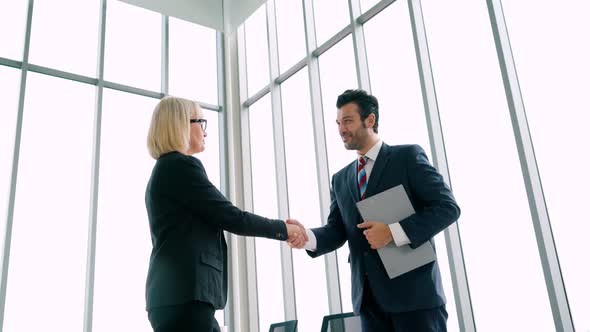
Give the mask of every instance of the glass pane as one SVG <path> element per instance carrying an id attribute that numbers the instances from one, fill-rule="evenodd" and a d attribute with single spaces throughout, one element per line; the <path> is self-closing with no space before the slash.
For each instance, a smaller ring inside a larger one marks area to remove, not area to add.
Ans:
<path id="1" fill-rule="evenodd" d="M 298 220 L 308 228 L 319 227 L 322 223 L 318 195 L 317 172 L 311 106 L 309 93 L 308 74 L 307 70 L 302 70 L 282 84 L 282 100 L 285 128 L 284 132 L 289 204 L 289 216 Z M 304 250 L 292 250 L 293 259 L 297 315 L 299 321 L 297 330 L 304 331 L 316 331 L 321 325 L 323 316 L 329 313 L 326 283 L 325 261 L 323 257 L 311 259 Z"/>
<path id="2" fill-rule="evenodd" d="M 270 98 L 268 94 L 249 108 L 250 128 L 250 141 L 252 173 L 252 183 L 254 207 L 254 213 L 268 217 L 278 218 L 277 193 L 276 181 L 273 127 Z M 259 320 L 260 331 L 267 331 L 272 323 L 284 321 L 284 310 L 280 242 L 263 238 L 256 238 L 256 263 L 258 298 Z"/>
<path id="3" fill-rule="evenodd" d="M 79 331 L 83 323 L 89 207 L 95 95 L 93 86 L 33 73 L 28 73 L 24 114 L 9 269 L 4 331 Z M 35 310 L 34 319 L 31 319 L 31 303 L 44 310 Z"/>
<path id="4" fill-rule="evenodd" d="M 53 0 L 51 1 L 36 1 L 34 5 L 30 52 L 30 62 L 34 64 L 92 77 L 96 76 L 98 52 L 97 52 L 99 32 L 100 1 L 96 0 L 81 1 L 77 0 Z"/>
<path id="5" fill-rule="evenodd" d="M 0 156 L 4 156 L 0 160 L 0 245 L 0 257 L 2 257 L 4 248 L 3 241 L 5 233 L 5 225 L 7 213 L 7 206 L 9 195 L 14 144 L 16 124 L 16 119 L 18 107 L 20 75 L 21 71 L 8 67 L 0 66 L 0 98 L 3 102 L 3 111 L 0 112 L 0 132 L 2 133 L 0 141 Z"/>
<path id="6" fill-rule="evenodd" d="M 204 117 L 208 121 L 206 132 L 207 135 L 205 140 L 206 144 L 205 150 L 201 153 L 195 155 L 195 157 L 201 160 L 206 170 L 207 175 L 211 183 L 220 189 L 220 154 L 219 137 L 220 133 L 219 128 L 219 113 L 217 112 L 203 109 Z"/>
<path id="7" fill-rule="evenodd" d="M 3 31 L 0 34 L 0 57 L 21 61 L 23 54 L 24 40 L 26 28 L 28 1 L 18 0 L 8 0 L 0 2 L 0 31 Z"/>
<path id="8" fill-rule="evenodd" d="M 364 30 L 366 43 L 372 91 L 379 101 L 379 134 L 383 141 L 391 145 L 404 144 L 418 144 L 423 147 L 430 159 L 430 146 L 414 45 L 407 1 L 397 1 L 387 8 L 365 24 Z M 447 325 L 449 331 L 459 331 L 451 278 L 447 255 L 444 233 L 440 233 L 435 238 L 437 257 L 447 301 L 446 309 L 449 315 Z M 391 48 L 395 48 L 395 53 L 390 52 Z"/>
<path id="9" fill-rule="evenodd" d="M 365 36 L 372 89 L 374 95 L 378 98 L 380 107 L 379 132 L 381 138 L 388 144 L 420 144 L 430 155 L 430 147 L 415 51 L 407 1 L 397 1 L 365 24 Z M 391 48 L 395 48 L 395 53 L 391 53 Z"/>
<path id="10" fill-rule="evenodd" d="M 337 172 L 355 160 L 357 153 L 345 149 L 339 134 L 336 123 L 337 111 L 336 105 L 337 97 L 347 89 L 353 89 L 358 88 L 352 40 L 350 35 L 330 49 L 319 58 L 320 71 L 325 134 L 327 145 L 330 179 Z M 343 312 L 352 312 L 351 285 L 351 273 L 348 261 L 349 252 L 348 243 L 337 250 L 338 265 Z"/>
<path id="11" fill-rule="evenodd" d="M 585 264 L 580 264 L 580 244 L 587 242 L 590 226 L 589 222 L 580 222 L 578 207 L 586 206 L 589 198 L 586 188 L 590 187 L 590 178 L 572 170 L 578 165 L 590 165 L 590 156 L 582 151 L 588 151 L 590 116 L 587 95 L 590 88 L 588 81 L 590 74 L 590 50 L 587 41 L 590 22 L 586 19 L 590 14 L 589 2 L 571 1 L 562 2 L 558 7 L 545 2 L 530 1 L 505 1 L 503 5 L 522 94 L 525 102 L 528 123 L 530 127 L 548 209 L 567 293 L 576 331 L 590 331 L 590 284 L 590 271 Z M 573 157 L 574 162 L 555 156 Z M 530 7 L 535 6 L 535 15 L 530 15 Z M 540 72 L 543 78 L 539 79 Z"/>
<path id="12" fill-rule="evenodd" d="M 381 0 L 360 0 L 361 10 L 363 13 L 370 9 Z"/>
<path id="13" fill-rule="evenodd" d="M 216 310 L 215 314 L 215 318 L 217 321 L 221 329 L 221 331 L 230 331 L 228 330 L 227 329 L 228 328 L 225 324 L 224 310 Z M 228 293 L 228 298 L 231 296 L 229 292 Z M 227 328 L 225 329 L 227 330 L 223 330 L 223 328 Z"/>
<path id="14" fill-rule="evenodd" d="M 554 327 L 521 171 L 488 14 L 485 2 L 446 1 L 424 0 L 422 3 L 431 57 L 453 188 L 462 211 L 460 226 L 462 243 L 477 329 L 489 331 L 504 330 L 509 326 L 513 330 L 553 331 Z"/>
<path id="15" fill-rule="evenodd" d="M 217 88 L 216 31 L 212 29 L 201 26 L 171 17 L 169 20 L 169 68 L 170 72 L 169 85 L 170 94 L 204 102 L 215 105 L 218 104 L 217 93 Z"/>
<path id="16" fill-rule="evenodd" d="M 266 12 L 266 5 L 262 5 L 244 24 L 246 44 L 246 51 L 247 81 L 247 86 L 248 96 L 252 96 L 268 84 L 270 80 L 269 75 L 268 42 Z"/>
<path id="17" fill-rule="evenodd" d="M 314 18 L 316 33 L 316 40 L 317 46 L 319 46 L 328 40 L 345 27 L 350 24 L 350 20 L 349 9 L 347 0 L 313 0 Z"/>
<path id="18" fill-rule="evenodd" d="M 155 91 L 161 91 L 161 40 L 162 18 L 160 14 L 118 1 L 108 1 L 107 10 L 105 57 L 105 80 Z"/>
<path id="19" fill-rule="evenodd" d="M 284 72 L 299 61 L 305 58 L 306 54 L 305 35 L 302 1 L 282 0 L 275 1 L 276 10 L 277 32 L 280 72 Z"/>
<path id="20" fill-rule="evenodd" d="M 319 59 L 320 75 L 321 79 L 322 101 L 324 116 L 329 164 L 330 175 L 332 175 L 340 170 L 356 159 L 356 153 L 345 149 L 339 134 L 336 122 L 337 112 L 336 103 L 338 96 L 348 89 L 358 89 L 358 84 L 356 72 L 352 38 L 349 36 L 344 39 L 326 52 Z"/>
<path id="21" fill-rule="evenodd" d="M 97 332 L 124 331 L 152 331 L 145 308 L 145 282 L 151 249 L 151 244 L 148 220 L 144 201 L 145 189 L 155 161 L 149 156 L 146 146 L 146 138 L 152 112 L 158 100 L 108 89 L 104 89 L 103 102 L 100 173 L 97 227 L 93 330 Z"/>

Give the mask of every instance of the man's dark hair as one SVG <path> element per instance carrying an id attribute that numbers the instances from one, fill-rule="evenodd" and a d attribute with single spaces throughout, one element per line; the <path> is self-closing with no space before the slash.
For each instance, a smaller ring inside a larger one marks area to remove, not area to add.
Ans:
<path id="1" fill-rule="evenodd" d="M 371 114 L 375 114 L 375 123 L 373 127 L 374 132 L 378 134 L 379 107 L 377 98 L 369 94 L 365 91 L 360 89 L 350 89 L 345 91 L 340 95 L 338 97 L 336 105 L 338 109 L 347 104 L 352 103 L 356 104 L 358 106 L 361 119 L 363 121 Z"/>

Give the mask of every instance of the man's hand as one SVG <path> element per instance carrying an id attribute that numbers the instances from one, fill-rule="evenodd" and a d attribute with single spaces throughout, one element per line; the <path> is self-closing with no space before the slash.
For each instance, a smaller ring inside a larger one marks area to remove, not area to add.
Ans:
<path id="1" fill-rule="evenodd" d="M 358 228 L 365 229 L 363 232 L 372 249 L 379 249 L 385 246 L 394 240 L 390 229 L 388 225 L 384 223 L 375 221 L 366 221 L 362 223 L 357 225 Z"/>
<path id="2" fill-rule="evenodd" d="M 293 248 L 299 249 L 303 248 L 309 239 L 305 230 L 304 226 L 296 220 L 294 219 L 288 219 L 286 222 L 288 231 L 290 227 L 299 231 L 302 233 L 302 236 L 296 237 L 292 239 L 289 235 L 288 244 L 291 248 Z"/>

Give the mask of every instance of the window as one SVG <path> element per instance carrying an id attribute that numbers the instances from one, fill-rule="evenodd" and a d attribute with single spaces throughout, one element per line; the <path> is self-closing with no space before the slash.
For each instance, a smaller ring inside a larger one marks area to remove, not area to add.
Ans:
<path id="1" fill-rule="evenodd" d="M 96 0 L 87 1 L 67 0 L 56 0 L 52 1 L 36 1 L 34 5 L 30 52 L 30 63 L 92 77 L 96 77 L 99 18 L 100 1 Z"/>
<path id="2" fill-rule="evenodd" d="M 0 49 L 0 57 L 21 61 L 23 56 L 23 51 L 25 39 L 26 23 L 27 15 L 28 1 L 18 0 L 9 0 L 0 2 L 0 32 L 0 45 L 3 45 Z"/>
<path id="3" fill-rule="evenodd" d="M 105 80 L 154 91 L 161 91 L 161 41 L 162 19 L 161 14 L 150 11 L 118 1 L 108 1 L 107 10 L 105 57 Z"/>
<path id="4" fill-rule="evenodd" d="M 408 6 L 408 1 L 397 1 L 384 10 L 365 24 L 364 29 L 372 91 L 379 102 L 379 135 L 388 145 L 407 144 L 419 144 L 431 157 L 429 140 L 416 57 Z M 447 323 L 449 331 L 459 331 L 448 260 L 444 233 L 440 233 L 435 238 L 437 257 L 447 301 L 446 309 L 449 315 Z"/>
<path id="5" fill-rule="evenodd" d="M 513 330 L 553 331 L 554 327 L 521 171 L 488 14 L 485 2 L 441 1 L 424 0 L 422 3 L 437 94 L 454 192 L 462 211 L 459 224 L 476 325 L 479 330 L 505 330 L 507 325 Z"/>
<path id="6" fill-rule="evenodd" d="M 330 49 L 319 58 L 320 75 L 321 79 L 322 100 L 328 155 L 330 177 L 344 167 L 356 159 L 356 153 L 345 149 L 338 131 L 338 127 L 336 123 L 337 113 L 337 109 L 336 104 L 338 96 L 346 90 L 358 88 L 352 39 L 350 35 Z"/>
<path id="7" fill-rule="evenodd" d="M 358 87 L 356 74 L 354 54 L 352 40 L 350 35 L 330 49 L 319 58 L 325 133 L 327 146 L 330 181 L 333 175 L 356 159 L 356 153 L 345 149 L 339 134 L 338 126 L 336 125 L 337 111 L 336 105 L 337 97 L 347 89 L 354 89 Z M 343 312 L 352 312 L 351 285 L 351 275 L 350 266 L 348 262 L 349 249 L 348 243 L 337 250 L 338 268 Z"/>
<path id="8" fill-rule="evenodd" d="M 287 171 L 287 179 L 289 203 L 289 216 L 298 220 L 307 228 L 319 227 L 322 223 L 318 196 L 317 171 L 313 129 L 307 70 L 301 70 L 282 84 L 282 101 L 285 127 L 284 134 Z M 299 321 L 298 326 L 299 331 L 314 331 L 321 326 L 323 316 L 328 314 L 325 263 L 324 257 L 311 259 L 304 250 L 292 250 L 293 259 L 297 315 Z"/>
<path id="9" fill-rule="evenodd" d="M 275 4 L 277 32 L 280 72 L 284 72 L 299 61 L 306 57 L 305 33 L 302 1 L 282 0 L 277 0 Z"/>
<path id="10" fill-rule="evenodd" d="M 0 98 L 3 102 L 3 110 L 0 114 L 0 131 L 2 134 L 0 142 L 0 155 L 3 156 L 0 160 L 0 216 L 2 216 L 0 220 L 0 239 L 4 239 L 5 233 L 5 225 L 7 213 L 7 205 L 9 194 L 13 158 L 13 154 L 19 93 L 20 71 L 8 67 L 0 66 Z M 4 246 L 0 247 L 0 258 L 3 253 Z"/>
<path id="11" fill-rule="evenodd" d="M 580 244 L 586 242 L 590 229 L 588 222 L 583 222 L 578 207 L 586 206 L 589 197 L 586 190 L 590 185 L 590 179 L 577 171 L 590 165 L 588 151 L 590 116 L 587 111 L 589 104 L 587 99 L 590 51 L 587 46 L 587 33 L 590 29 L 590 24 L 586 18 L 590 12 L 590 6 L 587 2 L 567 1 L 561 6 L 552 6 L 544 2 L 521 1 L 504 1 L 503 6 L 521 90 L 524 101 L 547 205 L 573 320 L 576 331 L 590 331 L 590 318 L 587 314 L 590 310 L 590 271 L 584 263 L 580 264 Z M 530 15 L 530 7 L 535 5 L 535 15 Z"/>
<path id="12" fill-rule="evenodd" d="M 252 169 L 252 180 L 254 208 L 254 213 L 271 218 L 277 218 L 278 214 L 276 176 L 276 167 L 274 149 L 273 121 L 269 94 L 268 94 L 249 108 L 250 126 L 250 149 Z M 281 261 L 281 242 L 275 240 L 263 238 L 256 238 L 256 263 L 259 321 L 260 331 L 266 331 L 272 323 L 284 321 L 284 306 Z"/>
<path id="13" fill-rule="evenodd" d="M 381 138 L 388 144 L 419 144 L 428 152 L 430 149 L 416 56 L 410 21 L 407 1 L 399 1 L 394 3 L 365 24 L 365 36 L 372 90 L 374 95 L 378 98 L 380 107 L 379 133 Z"/>
<path id="14" fill-rule="evenodd" d="M 267 25 L 266 14 L 266 5 L 262 5 L 244 24 L 246 43 L 246 57 L 248 96 L 252 96 L 267 85 L 269 84 L 270 78 L 269 69 Z"/>
<path id="15" fill-rule="evenodd" d="M 98 197 L 92 197 L 92 175 L 95 142 L 96 86 L 53 76 L 56 70 L 96 78 L 101 1 L 93 0 L 81 4 L 74 0 L 35 1 L 32 10 L 29 63 L 42 67 L 43 74 L 29 71 L 21 92 L 21 71 L 0 64 L 0 98 L 3 102 L 0 112 L 0 215 L 0 239 L 4 240 L 16 133 L 19 96 L 24 95 L 24 104 L 12 227 L 8 275 L 3 323 L 0 331 L 79 331 L 84 324 L 89 237 L 96 235 L 96 261 L 92 316 L 93 331 L 151 331 L 145 308 L 145 282 L 151 248 L 150 234 L 144 199 L 146 185 L 155 161 L 149 155 L 146 144 L 147 132 L 153 110 L 158 100 L 107 88 L 103 90 L 100 146 Z M 128 86 L 141 94 L 161 90 L 162 15 L 121 2 L 108 0 L 105 39 L 105 81 Z M 212 105 L 217 105 L 217 32 L 178 20 L 170 19 L 170 89 L 182 96 Z M 28 5 L 34 1 L 11 0 L 0 3 L 0 58 L 1 62 L 22 61 Z M 203 109 L 208 122 L 207 151 L 197 156 L 203 161 L 212 184 L 221 187 L 220 150 L 221 113 Z M 96 234 L 89 234 L 90 202 L 98 201 Z M 31 319 L 31 302 L 44 308 Z M 225 324 L 221 309 L 215 314 L 221 326 Z"/>
<path id="16" fill-rule="evenodd" d="M 40 331 L 45 330 L 78 331 L 83 323 L 84 299 L 89 212 L 95 94 L 92 86 L 29 72 L 27 80 L 27 91 L 24 112 L 23 125 L 9 267 L 5 317 L 3 329 L 7 331 Z M 43 310 L 35 311 L 35 317 L 31 320 L 31 302 Z"/>
<path id="17" fill-rule="evenodd" d="M 316 31 L 316 36 L 317 46 L 319 46 L 331 38 L 331 37 L 350 24 L 350 20 L 349 9 L 347 0 L 313 0 L 314 19 Z"/>
<path id="18" fill-rule="evenodd" d="M 217 63 L 216 52 L 217 46 L 215 30 L 204 27 L 178 19 L 172 18 L 169 19 L 169 36 L 170 40 L 169 61 L 170 59 L 169 67 L 170 73 L 169 88 L 170 94 L 204 102 L 214 105 L 218 103 L 217 94 Z"/>
<path id="19" fill-rule="evenodd" d="M 194 156 L 200 160 L 201 160 L 206 170 L 207 175 L 211 183 L 221 190 L 220 146 L 219 143 L 220 138 L 219 123 L 219 117 L 220 113 L 216 111 L 212 111 L 203 109 L 204 116 L 207 120 L 208 125 L 206 131 L 207 136 L 205 139 L 206 147 L 204 151 Z"/>
<path id="20" fill-rule="evenodd" d="M 370 9 L 380 1 L 378 0 L 360 0 L 361 9 L 363 13 L 369 10 Z"/>
<path id="21" fill-rule="evenodd" d="M 131 331 L 151 331 L 145 308 L 145 284 L 151 248 L 149 225 L 145 205 L 145 190 L 155 161 L 149 156 L 146 143 L 147 134 L 153 110 L 158 100 L 108 89 L 104 89 L 103 102 L 100 173 L 97 220 L 96 259 L 93 324 L 93 332 L 105 332 L 118 330 Z"/>

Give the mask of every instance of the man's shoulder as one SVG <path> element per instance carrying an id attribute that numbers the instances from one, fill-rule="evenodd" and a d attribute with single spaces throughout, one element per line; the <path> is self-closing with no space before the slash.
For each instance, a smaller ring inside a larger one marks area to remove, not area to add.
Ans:
<path id="1" fill-rule="evenodd" d="M 389 152 L 392 152 L 404 154 L 417 154 L 423 152 L 424 150 L 420 145 L 416 144 L 411 144 L 393 145 L 389 146 L 384 144 L 384 148 L 389 150 Z"/>
<path id="2" fill-rule="evenodd" d="M 408 144 L 392 145 L 388 145 L 384 143 L 383 146 L 390 149 L 395 150 L 402 151 L 408 151 L 416 149 L 421 149 L 421 146 L 417 144 Z"/>
<path id="3" fill-rule="evenodd" d="M 345 176 L 350 167 L 355 167 L 354 164 L 356 163 L 356 159 L 354 160 L 346 166 L 341 169 L 333 175 L 333 178 L 336 179 L 341 178 L 339 177 Z"/>

